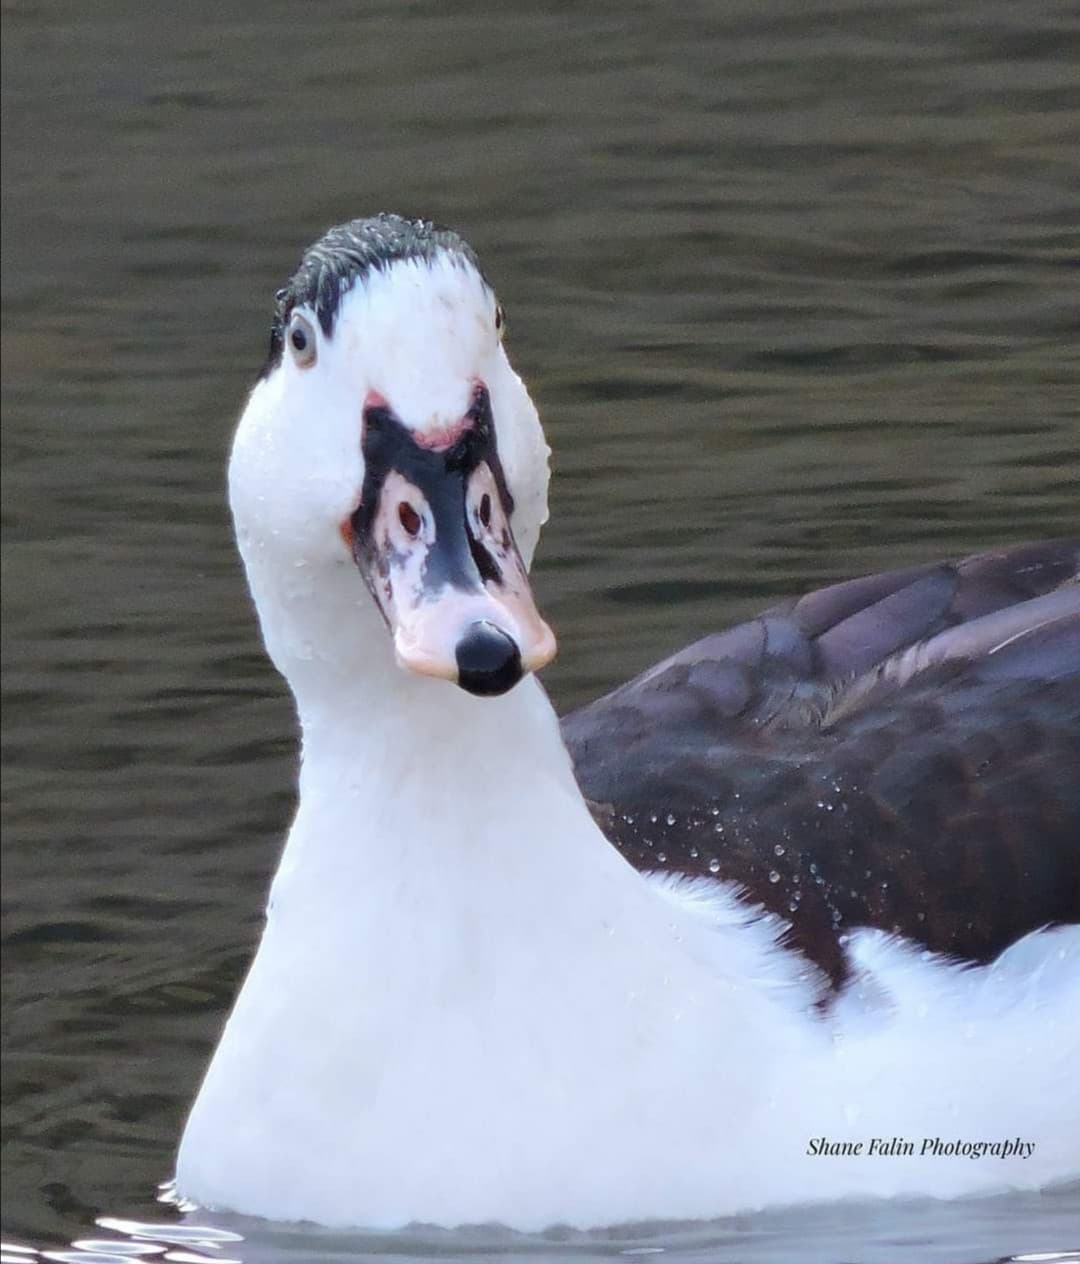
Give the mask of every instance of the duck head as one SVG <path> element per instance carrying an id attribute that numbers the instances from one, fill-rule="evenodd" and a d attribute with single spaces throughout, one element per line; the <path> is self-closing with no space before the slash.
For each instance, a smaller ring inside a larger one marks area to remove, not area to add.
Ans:
<path id="1" fill-rule="evenodd" d="M 453 682 L 472 694 L 501 694 L 554 657 L 555 639 L 534 605 L 526 572 L 547 512 L 548 454 L 537 412 L 502 348 L 502 311 L 470 248 L 452 232 L 387 214 L 336 227 L 308 249 L 289 284 L 278 293 L 268 361 L 239 422 L 229 465 L 230 498 L 237 536 L 271 658 L 292 683 L 311 673 L 338 675 L 393 658 L 407 672 Z"/>

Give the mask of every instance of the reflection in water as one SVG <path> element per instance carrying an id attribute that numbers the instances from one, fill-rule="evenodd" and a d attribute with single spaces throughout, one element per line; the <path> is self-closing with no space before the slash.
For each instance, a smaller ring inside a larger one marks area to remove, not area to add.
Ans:
<path id="1" fill-rule="evenodd" d="M 269 1226 L 247 1221 L 245 1233 L 204 1224 L 166 1224 L 102 1217 L 96 1225 L 113 1236 L 80 1238 L 67 1249 L 41 1250 L 15 1245 L 0 1245 L 0 1264 L 25 1264 L 40 1259 L 70 1264 L 122 1264 L 133 1259 L 165 1260 L 175 1264 L 374 1264 L 389 1257 L 405 1264 L 434 1264 L 441 1260 L 497 1259 L 505 1264 L 589 1264 L 606 1259 L 675 1259 L 681 1264 L 709 1264 L 728 1259 L 745 1264 L 789 1264 L 796 1260 L 856 1260 L 864 1264 L 896 1264 L 897 1259 L 916 1259 L 922 1264 L 1080 1264 L 1080 1251 L 1058 1249 L 1003 1255 L 998 1248 L 1000 1225 L 984 1200 L 961 1208 L 958 1216 L 948 1204 L 916 1203 L 887 1208 L 852 1205 L 839 1215 L 814 1209 L 800 1213 L 749 1218 L 714 1226 L 655 1226 L 651 1232 L 630 1226 L 619 1234 L 556 1232 L 531 1237 L 493 1228 L 451 1231 L 415 1229 L 392 1234 L 354 1234 L 295 1226 Z M 1073 1217 L 1057 1218 L 1052 1207 L 1047 1209 L 1047 1224 L 1067 1241 Z M 805 1251 L 808 1232 L 815 1246 L 813 1255 Z"/>
<path id="2" fill-rule="evenodd" d="M 261 652 L 229 536 L 221 489 L 229 430 L 263 353 L 272 297 L 303 245 L 330 223 L 383 208 L 426 213 L 458 226 L 477 248 L 508 309 L 512 358 L 533 389 L 555 452 L 552 517 L 538 555 L 537 592 L 564 649 L 545 679 L 563 708 L 578 703 L 704 631 L 740 620 L 780 595 L 848 575 L 1076 529 L 1076 337 L 1075 58 L 1057 4 L 758 0 L 672 11 L 601 3 L 582 13 L 507 0 L 497 16 L 459 3 L 263 5 L 257 22 L 217 5 L 137 6 L 102 0 L 91 7 L 18 4 L 5 8 L 4 89 L 4 1218 L 14 1240 L 81 1242 L 102 1211 L 149 1220 L 185 1113 L 253 947 L 292 796 L 291 709 Z M 979 1258 L 1070 1243 L 1080 1210 L 1078 1191 L 935 1211 L 758 1219 L 699 1240 L 671 1234 L 632 1245 L 689 1259 Z M 333 1236 L 288 1238 L 263 1259 L 356 1258 Z"/>
<path id="3" fill-rule="evenodd" d="M 61 1264 L 122 1264 L 133 1259 L 152 1258 L 178 1264 L 244 1264 L 240 1258 L 219 1253 L 222 1247 L 244 1241 L 239 1234 L 200 1225 L 163 1225 L 104 1217 L 97 1221 L 98 1227 L 122 1236 L 117 1238 L 90 1238 L 75 1240 L 70 1249 L 29 1252 L 24 1248 L 4 1246 L 0 1254 L 0 1264 L 29 1259 L 57 1260 Z"/>
<path id="4" fill-rule="evenodd" d="M 0 1264 L 26 1264 L 27 1260 L 41 1259 L 70 1264 L 122 1264 L 133 1259 L 152 1258 L 178 1264 L 245 1264 L 238 1255 L 222 1254 L 223 1248 L 232 1247 L 245 1241 L 243 1235 L 232 1230 L 207 1224 L 132 1220 L 113 1216 L 101 1216 L 94 1221 L 97 1227 L 117 1236 L 108 1238 L 78 1238 L 66 1249 L 38 1249 L 7 1243 L 0 1245 Z M 198 1209 L 176 1196 L 172 1182 L 159 1185 L 158 1201 L 184 1213 L 194 1213 Z"/>

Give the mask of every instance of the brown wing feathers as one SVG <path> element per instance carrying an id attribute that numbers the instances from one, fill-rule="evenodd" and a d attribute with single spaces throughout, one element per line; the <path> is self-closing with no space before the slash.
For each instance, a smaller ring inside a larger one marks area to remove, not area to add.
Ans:
<path id="1" fill-rule="evenodd" d="M 976 961 L 988 961 L 1019 936 L 1045 924 L 1080 919 L 1080 545 L 1060 542 L 984 554 L 955 564 L 910 569 L 842 583 L 774 608 L 760 618 L 699 642 L 563 721 L 580 784 L 610 839 L 636 867 L 719 877 L 742 885 L 749 899 L 790 921 L 789 939 L 839 985 L 847 975 L 843 934 L 854 926 L 883 926 L 937 951 Z"/>

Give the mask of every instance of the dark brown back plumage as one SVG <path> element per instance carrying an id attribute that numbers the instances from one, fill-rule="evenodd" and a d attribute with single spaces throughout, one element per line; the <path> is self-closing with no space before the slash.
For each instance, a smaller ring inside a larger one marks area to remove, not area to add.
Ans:
<path id="1" fill-rule="evenodd" d="M 636 868 L 712 876 L 741 884 L 749 900 L 790 921 L 789 942 L 821 967 L 837 987 L 847 978 L 844 932 L 859 925 L 891 929 L 933 950 L 971 961 L 987 962 L 1020 936 L 1044 925 L 1080 919 L 1080 542 L 1057 542 L 988 553 L 954 563 L 896 571 L 835 585 L 773 608 L 752 621 L 698 642 L 562 722 L 583 793 L 608 837 Z"/>

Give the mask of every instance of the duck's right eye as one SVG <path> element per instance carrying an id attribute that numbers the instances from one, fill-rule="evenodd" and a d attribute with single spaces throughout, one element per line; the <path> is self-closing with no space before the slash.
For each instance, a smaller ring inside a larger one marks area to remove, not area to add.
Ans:
<path id="1" fill-rule="evenodd" d="M 317 341 L 315 332 L 310 322 L 301 315 L 295 313 L 290 323 L 288 338 L 294 361 L 300 368 L 309 368 L 315 363 L 317 356 Z"/>

